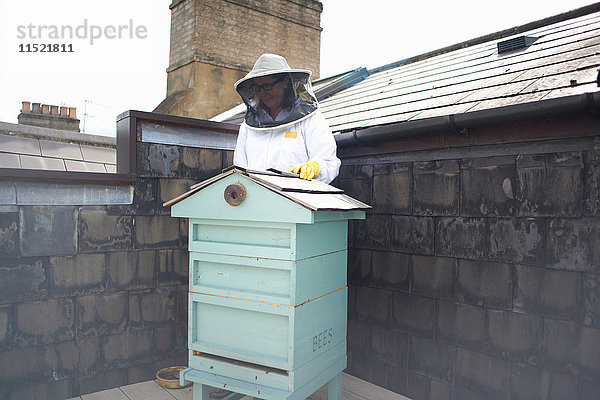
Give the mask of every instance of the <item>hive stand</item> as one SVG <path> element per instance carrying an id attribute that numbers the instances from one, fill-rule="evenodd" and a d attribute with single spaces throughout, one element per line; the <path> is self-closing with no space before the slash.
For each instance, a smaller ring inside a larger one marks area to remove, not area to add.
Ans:
<path id="1" fill-rule="evenodd" d="M 342 373 L 340 372 L 328 382 L 328 400 L 341 400 L 342 388 Z M 188 382 L 184 384 L 191 382 L 195 382 L 193 385 L 193 400 L 210 400 L 209 393 L 209 387 L 213 385 L 204 384 L 194 381 L 189 381 L 182 379 L 181 383 Z M 234 392 L 222 398 L 221 400 L 239 400 L 245 397 L 247 394 L 237 393 Z M 306 399 L 308 398 L 301 393 L 297 393 L 296 396 L 283 397 L 291 400 L 294 399 Z M 189 368 L 181 372 L 185 373 L 190 371 L 193 369 Z M 254 400 L 259 400 L 260 398 L 254 396 Z M 314 390 L 307 395 L 314 393 Z"/>
<path id="2" fill-rule="evenodd" d="M 193 186 L 191 190 L 165 204 L 172 207 L 171 216 L 189 218 L 189 278 L 188 333 L 189 368 L 180 373 L 181 384 L 194 383 L 193 400 L 208 400 L 208 388 L 212 386 L 234 392 L 227 399 L 239 399 L 246 395 L 265 400 L 304 400 L 327 382 L 329 386 L 329 400 L 341 399 L 341 373 L 346 366 L 347 289 L 347 233 L 348 219 L 363 219 L 369 206 L 345 195 L 340 189 L 315 181 L 308 182 L 280 173 L 268 173 L 232 168 L 209 180 Z"/>

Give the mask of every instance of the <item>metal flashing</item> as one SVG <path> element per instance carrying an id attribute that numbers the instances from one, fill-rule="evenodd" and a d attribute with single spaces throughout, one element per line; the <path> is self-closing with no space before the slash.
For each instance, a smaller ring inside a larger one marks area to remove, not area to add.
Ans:
<path id="1" fill-rule="evenodd" d="M 132 204 L 134 191 L 133 186 L 116 185 L 108 186 L 103 184 L 99 185 L 95 184 L 76 184 L 54 183 L 22 182 L 15 182 L 14 185 L 16 189 L 16 203 L 19 205 L 105 205 Z"/>
<path id="2" fill-rule="evenodd" d="M 141 120 L 142 136 L 142 142 L 147 142 L 163 144 L 226 150 L 234 150 L 237 139 L 237 135 L 227 132 L 221 132 L 186 126 L 180 126 L 168 124 L 163 124 L 152 121 L 147 121 Z"/>
<path id="3" fill-rule="evenodd" d="M 0 204 L 5 205 L 17 205 L 16 197 L 17 199 L 15 185 L 13 182 L 0 182 Z"/>
<path id="4" fill-rule="evenodd" d="M 367 69 L 363 67 L 354 70 L 335 79 L 331 82 L 324 84 L 317 89 L 315 89 L 315 95 L 319 101 L 320 101 L 330 96 L 356 84 L 357 83 L 362 81 L 370 75 Z"/>

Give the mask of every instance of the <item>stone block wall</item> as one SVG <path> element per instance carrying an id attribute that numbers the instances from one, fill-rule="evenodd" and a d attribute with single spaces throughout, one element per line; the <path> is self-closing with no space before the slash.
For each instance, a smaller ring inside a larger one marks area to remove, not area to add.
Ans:
<path id="1" fill-rule="evenodd" d="M 69 183 L 56 184 L 64 189 L 65 199 L 53 199 L 46 204 L 28 205 L 10 200 L 0 205 L 0 399 L 61 399 L 154 378 L 156 371 L 162 367 L 187 364 L 187 286 L 188 282 L 187 221 L 170 217 L 170 210 L 162 206 L 163 202 L 183 193 L 193 184 L 219 172 L 232 163 L 231 151 L 142 143 L 137 143 L 137 178 L 133 186 L 133 202 L 129 204 L 90 205 L 69 203 Z M 2 183 L 2 190 L 16 186 L 18 190 L 28 183 L 8 180 Z"/>
<path id="2" fill-rule="evenodd" d="M 292 67 L 311 69 L 317 78 L 319 74 L 320 35 L 320 15 L 323 7 L 320 1 L 312 0 L 242 0 L 220 1 L 198 0 L 174 0 L 170 6 L 172 12 L 169 71 L 192 61 L 198 61 L 227 68 L 249 71 L 258 57 L 265 52 L 275 52 L 285 56 Z"/>
<path id="3" fill-rule="evenodd" d="M 599 152 L 591 143 L 571 152 L 562 152 L 561 148 L 578 148 L 567 141 L 568 146 L 553 145 L 543 154 L 535 144 L 512 149 L 510 145 L 499 145 L 487 151 L 471 152 L 469 148 L 433 152 L 423 162 L 423 153 L 405 153 L 382 164 L 376 159 L 344 159 L 337 184 L 353 196 L 374 206 L 366 220 L 350 222 L 348 372 L 414 399 L 596 399 L 600 390 L 600 253 Z"/>

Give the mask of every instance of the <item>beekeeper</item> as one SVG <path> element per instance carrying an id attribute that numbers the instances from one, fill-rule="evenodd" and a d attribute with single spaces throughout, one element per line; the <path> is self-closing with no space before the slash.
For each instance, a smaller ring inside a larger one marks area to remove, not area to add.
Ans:
<path id="1" fill-rule="evenodd" d="M 248 169 L 263 170 L 270 168 L 298 173 L 300 178 L 309 180 L 313 179 L 329 183 L 337 176 L 341 162 L 336 155 L 336 144 L 331 131 L 319 108 L 309 80 L 311 72 L 307 70 L 292 69 L 283 57 L 273 54 L 262 54 L 256 62 L 252 70 L 246 76 L 235 83 L 235 87 L 247 107 L 244 121 L 241 125 L 234 154 L 234 164 Z"/>

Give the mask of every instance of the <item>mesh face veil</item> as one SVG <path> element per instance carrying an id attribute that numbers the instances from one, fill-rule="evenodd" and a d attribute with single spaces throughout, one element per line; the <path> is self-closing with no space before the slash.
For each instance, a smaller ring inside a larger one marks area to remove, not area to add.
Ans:
<path id="1" fill-rule="evenodd" d="M 270 128 L 296 122 L 307 117 L 317 110 L 318 103 L 311 86 L 310 79 L 311 72 L 307 70 L 291 69 L 283 57 L 273 54 L 263 54 L 256 62 L 251 72 L 234 84 L 236 89 L 247 107 L 245 121 L 248 126 L 255 128 Z M 286 111 L 283 117 L 276 121 L 267 116 L 270 110 L 260 99 L 260 92 L 271 89 L 281 81 L 286 85 L 281 102 L 282 110 Z M 256 82 L 254 78 L 273 77 L 273 81 L 265 82 Z"/>
<path id="2" fill-rule="evenodd" d="M 246 125 L 256 128 L 268 128 L 283 125 L 303 119 L 314 112 L 318 107 L 316 97 L 312 91 L 312 87 L 307 75 L 298 73 L 287 73 L 273 74 L 274 81 L 279 82 L 284 79 L 286 86 L 283 101 L 283 109 L 290 112 L 285 119 L 281 121 L 266 121 L 263 115 L 269 112 L 268 107 L 260 101 L 257 85 L 251 79 L 239 84 L 237 90 L 247 107 L 245 118 Z M 289 79 L 285 80 L 286 75 Z"/>

